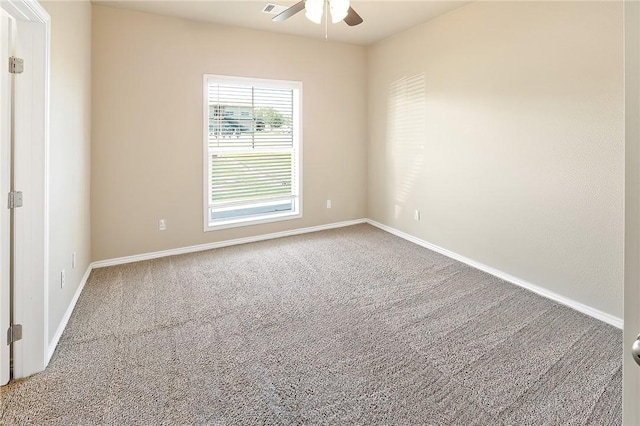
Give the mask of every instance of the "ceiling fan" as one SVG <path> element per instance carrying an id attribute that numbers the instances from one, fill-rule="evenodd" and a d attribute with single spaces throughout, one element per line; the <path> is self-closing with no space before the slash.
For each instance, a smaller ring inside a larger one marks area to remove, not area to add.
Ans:
<path id="1" fill-rule="evenodd" d="M 360 24 L 364 21 L 351 6 L 349 0 L 302 0 L 275 16 L 272 20 L 276 22 L 283 22 L 304 9 L 306 17 L 313 22 L 319 24 L 322 22 L 323 13 L 326 9 L 330 10 L 332 22 L 336 23 L 342 20 L 349 26 L 355 26 Z"/>

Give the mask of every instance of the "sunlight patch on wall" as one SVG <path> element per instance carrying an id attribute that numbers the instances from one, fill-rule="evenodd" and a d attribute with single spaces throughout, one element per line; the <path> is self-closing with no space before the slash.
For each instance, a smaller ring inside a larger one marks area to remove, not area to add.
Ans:
<path id="1" fill-rule="evenodd" d="M 387 157 L 392 163 L 392 169 L 391 183 L 396 203 L 395 214 L 396 218 L 400 215 L 407 200 L 412 199 L 411 195 L 424 163 L 424 140 L 426 128 L 426 111 L 425 78 L 424 72 L 410 77 L 402 77 L 391 84 L 389 94 L 388 109 L 387 144 L 386 142 Z"/>

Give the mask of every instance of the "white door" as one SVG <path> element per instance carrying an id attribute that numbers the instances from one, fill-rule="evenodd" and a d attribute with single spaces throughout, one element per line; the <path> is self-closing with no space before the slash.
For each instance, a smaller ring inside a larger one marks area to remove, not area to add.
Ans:
<path id="1" fill-rule="evenodd" d="M 12 175 L 11 166 L 12 159 L 11 138 L 11 129 L 12 123 L 11 116 L 11 79 L 8 70 L 8 60 L 13 50 L 13 36 L 12 25 L 16 22 L 4 14 L 0 18 L 0 385 L 6 384 L 10 378 L 10 347 L 7 341 L 7 333 L 10 323 L 11 296 L 10 283 L 10 266 L 11 262 L 10 243 L 11 239 L 10 214 L 5 198 L 10 191 Z M 3 61 L 6 66 L 1 66 Z"/>

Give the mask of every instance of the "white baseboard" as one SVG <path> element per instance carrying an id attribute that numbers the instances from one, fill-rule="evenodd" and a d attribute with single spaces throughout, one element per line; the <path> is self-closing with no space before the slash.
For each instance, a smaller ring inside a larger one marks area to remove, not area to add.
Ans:
<path id="1" fill-rule="evenodd" d="M 602 321 L 615 327 L 620 329 L 624 328 L 622 319 L 583 304 L 551 291 L 506 273 L 438 246 L 425 241 L 391 227 L 382 224 L 367 218 L 366 222 L 380 229 L 421 246 L 463 263 L 487 273 L 508 282 L 531 291 L 537 294 L 567 306 L 575 310 Z"/>
<path id="2" fill-rule="evenodd" d="M 366 218 L 354 220 L 298 229 L 243 238 L 223 241 L 167 250 L 143 254 L 104 260 L 92 263 L 93 268 L 99 268 L 165 257 L 214 249 L 236 245 L 286 237 L 355 225 L 367 222 Z"/>
<path id="3" fill-rule="evenodd" d="M 48 365 L 53 355 L 61 337 L 73 312 L 76 304 L 87 282 L 93 267 L 90 263 L 85 272 L 63 317 L 54 335 L 49 344 L 47 354 L 46 365 Z"/>

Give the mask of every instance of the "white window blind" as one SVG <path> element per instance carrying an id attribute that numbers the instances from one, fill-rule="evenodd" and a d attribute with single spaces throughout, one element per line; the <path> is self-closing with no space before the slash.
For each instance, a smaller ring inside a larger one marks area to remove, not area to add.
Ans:
<path id="1" fill-rule="evenodd" d="M 206 133 L 208 205 L 207 219 L 209 227 L 231 222 L 244 222 L 271 216 L 299 214 L 298 158 L 299 150 L 299 102 L 300 90 L 297 83 L 289 83 L 227 78 L 220 79 L 210 76 L 206 81 Z"/>
<path id="2" fill-rule="evenodd" d="M 281 152 L 283 153 L 264 153 L 248 154 L 212 155 L 212 169 L 211 182 L 212 202 L 238 201 L 277 196 L 292 196 L 292 153 Z"/>

